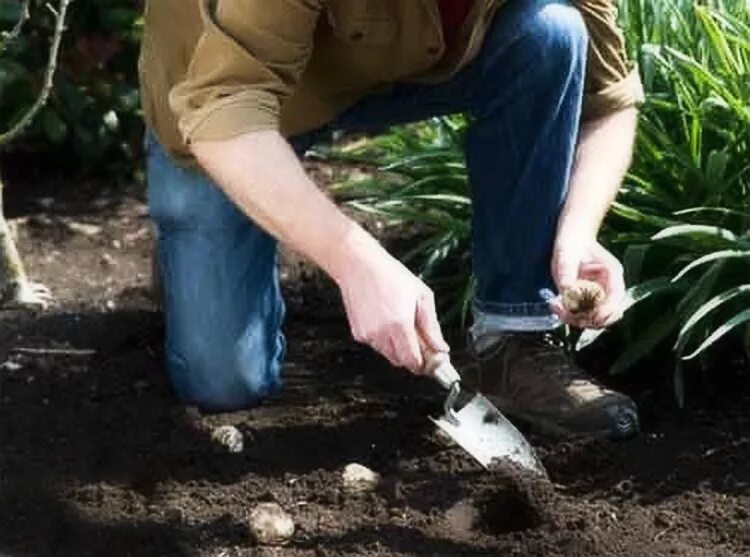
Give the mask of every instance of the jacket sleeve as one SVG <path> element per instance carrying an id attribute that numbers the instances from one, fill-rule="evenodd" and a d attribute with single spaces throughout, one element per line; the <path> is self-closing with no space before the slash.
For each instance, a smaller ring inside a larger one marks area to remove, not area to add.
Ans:
<path id="1" fill-rule="evenodd" d="M 180 132 L 186 144 L 201 140 L 223 140 L 254 131 L 278 129 L 281 102 L 291 94 L 312 52 L 314 32 L 325 0 L 200 0 L 203 25 L 203 31 L 191 56 L 185 78 L 171 89 L 169 103 L 177 118 Z"/>
<path id="2" fill-rule="evenodd" d="M 636 67 L 628 58 L 625 47 L 623 35 L 617 24 L 617 12 L 615 0 L 574 0 L 575 5 L 583 16 L 589 35 L 589 47 L 583 113 L 583 119 L 594 119 L 619 110 L 640 104 L 644 98 L 643 87 Z"/>

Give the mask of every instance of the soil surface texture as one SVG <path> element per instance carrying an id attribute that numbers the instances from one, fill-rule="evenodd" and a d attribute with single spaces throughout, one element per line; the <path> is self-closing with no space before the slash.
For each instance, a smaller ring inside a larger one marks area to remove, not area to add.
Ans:
<path id="1" fill-rule="evenodd" d="M 178 403 L 171 392 L 162 367 L 163 320 L 148 291 L 151 226 L 139 193 L 113 190 L 92 194 L 87 187 L 36 189 L 10 186 L 8 202 L 30 276 L 50 287 L 57 300 L 51 309 L 33 315 L 22 312 L 0 312 L 0 556 L 168 556 L 224 557 L 245 556 L 323 557 L 328 556 L 625 556 L 736 557 L 750 555 L 750 390 L 747 377 L 721 396 L 720 403 L 677 412 L 667 396 L 637 397 L 644 410 L 644 433 L 629 442 L 559 441 L 532 436 L 552 483 L 509 482 L 505 474 L 485 471 L 436 433 L 428 417 L 440 413 L 441 391 L 431 382 L 394 370 L 372 352 L 351 341 L 335 288 L 289 255 L 282 271 L 288 304 L 288 356 L 283 393 L 256 410 L 224 415 L 203 415 Z M 295 534 L 285 546 L 265 547 L 254 544 L 246 521 L 254 505 L 276 501 L 295 520 Z M 354 494 L 343 489 L 342 470 L 349 463 L 363 464 L 381 475 L 376 490 Z M 215 427 L 232 424 L 243 434 L 243 451 L 232 453 L 211 437 Z"/>

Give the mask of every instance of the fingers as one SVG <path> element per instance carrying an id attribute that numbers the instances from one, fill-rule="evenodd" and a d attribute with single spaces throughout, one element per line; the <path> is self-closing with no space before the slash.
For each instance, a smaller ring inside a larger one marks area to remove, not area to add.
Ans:
<path id="1" fill-rule="evenodd" d="M 625 297 L 626 289 L 624 279 L 624 270 L 622 264 L 615 256 L 597 242 L 592 248 L 594 259 L 598 262 L 597 266 L 602 268 L 602 281 L 608 294 L 613 298 L 619 300 Z"/>
<path id="2" fill-rule="evenodd" d="M 449 352 L 450 348 L 443 335 L 437 315 L 433 293 L 428 290 L 418 300 L 416 311 L 416 328 L 422 339 L 429 348 L 437 352 Z"/>
<path id="3" fill-rule="evenodd" d="M 353 267 L 352 273 L 340 281 L 341 293 L 352 335 L 356 341 L 368 345 L 388 359 L 391 364 L 397 367 L 404 367 L 416 373 L 423 373 L 424 363 L 423 345 L 431 352 L 445 352 L 449 348 L 442 335 L 436 313 L 434 300 L 431 290 L 409 270 L 390 256 L 376 259 L 374 264 L 361 268 Z"/>
<path id="4" fill-rule="evenodd" d="M 417 374 L 423 373 L 425 356 L 422 345 L 432 352 L 449 352 L 449 347 L 443 336 L 436 310 L 433 293 L 425 287 L 424 292 L 419 295 L 414 312 L 407 315 L 403 320 L 396 324 L 391 332 L 392 343 L 396 351 L 396 359 L 400 365 Z"/>
<path id="5" fill-rule="evenodd" d="M 606 301 L 597 308 L 591 318 L 593 324 L 595 328 L 604 328 L 613 324 L 623 317 L 625 302 L 625 293 L 623 288 L 622 293 L 610 293 Z"/>
<path id="6" fill-rule="evenodd" d="M 589 314 L 581 315 L 574 314 L 567 310 L 561 302 L 560 298 L 556 297 L 548 302 L 550 309 L 560 320 L 562 322 L 570 326 L 583 329 L 586 328 L 596 328 L 593 321 L 589 316 Z"/>
<path id="7" fill-rule="evenodd" d="M 606 327 L 618 321 L 623 315 L 626 297 L 626 288 L 623 267 L 619 260 L 597 243 L 594 248 L 594 257 L 599 263 L 584 266 L 583 272 L 592 274 L 593 279 L 602 284 L 606 294 L 606 299 L 595 311 L 591 318 L 593 325 L 598 328 Z"/>
<path id="8" fill-rule="evenodd" d="M 396 317 L 392 317 L 375 329 L 371 330 L 361 329 L 352 327 L 353 336 L 356 341 L 369 346 L 384 357 L 395 367 L 405 368 L 415 373 L 421 373 L 424 368 L 424 358 L 417 330 L 415 324 L 416 306 L 412 311 Z"/>
<path id="9" fill-rule="evenodd" d="M 592 311 L 584 315 L 573 314 L 565 309 L 558 296 L 549 301 L 551 311 L 557 315 L 563 323 L 580 328 L 603 328 L 613 324 L 622 317 L 626 296 L 623 267 L 618 259 L 600 244 L 596 242 L 586 246 L 585 253 L 566 243 L 558 244 L 553 258 L 552 267 L 553 277 L 560 290 L 570 286 L 576 280 L 580 278 L 594 281 L 600 284 L 604 290 L 606 296 L 603 302 Z"/>
<path id="10" fill-rule="evenodd" d="M 574 327 L 584 329 L 598 329 L 605 328 L 613 324 L 622 318 L 624 305 L 624 296 L 619 298 L 608 297 L 606 301 L 589 313 L 583 314 L 575 314 L 567 310 L 561 302 L 559 296 L 549 301 L 549 306 L 551 310 L 562 322 Z"/>
<path id="11" fill-rule="evenodd" d="M 395 358 L 397 362 L 397 367 L 403 367 L 415 373 L 421 373 L 424 367 L 424 360 L 416 329 L 414 325 L 414 320 L 412 320 L 396 323 L 391 326 L 390 336 L 392 344 L 396 352 Z"/>
<path id="12" fill-rule="evenodd" d="M 581 254 L 579 250 L 564 246 L 556 248 L 553 256 L 551 272 L 554 279 L 559 290 L 569 287 L 575 280 L 579 278 L 579 273 L 581 262 Z"/>

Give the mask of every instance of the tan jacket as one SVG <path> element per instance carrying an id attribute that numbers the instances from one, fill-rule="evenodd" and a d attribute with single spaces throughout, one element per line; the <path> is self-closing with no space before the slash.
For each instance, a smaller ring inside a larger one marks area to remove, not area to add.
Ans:
<path id="1" fill-rule="evenodd" d="M 493 15 L 503 0 L 477 0 L 453 48 L 446 53 L 437 0 L 147 0 L 140 66 L 143 102 L 147 123 L 167 150 L 186 163 L 191 161 L 188 144 L 197 140 L 220 140 L 257 130 L 278 129 L 286 136 L 315 129 L 370 92 L 383 90 L 396 81 L 439 81 L 448 78 L 476 55 Z M 616 25 L 614 0 L 572 0 L 584 18 L 590 37 L 584 117 L 592 118 L 636 104 L 643 95 L 638 74 L 626 58 L 622 36 Z"/>

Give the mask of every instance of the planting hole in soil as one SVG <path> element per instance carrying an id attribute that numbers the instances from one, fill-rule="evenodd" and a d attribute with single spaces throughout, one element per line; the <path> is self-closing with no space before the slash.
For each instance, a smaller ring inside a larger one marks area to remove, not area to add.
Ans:
<path id="1" fill-rule="evenodd" d="M 477 531 L 492 536 L 524 531 L 537 528 L 554 519 L 554 507 L 557 499 L 552 485 L 546 478 L 542 478 L 508 460 L 494 461 L 487 473 L 487 483 L 495 487 L 473 497 L 461 500 L 448 510 L 446 517 L 452 530 L 459 534 L 465 534 Z"/>
<path id="2" fill-rule="evenodd" d="M 446 517 L 451 528 L 457 534 L 470 534 L 476 530 L 488 535 L 498 535 L 523 531 L 539 527 L 544 521 L 544 512 L 519 491 L 509 488 L 488 493 L 479 498 L 460 501 L 448 510 Z"/>
<path id="3" fill-rule="evenodd" d="M 545 478 L 540 477 L 533 472 L 527 470 L 508 460 L 500 462 L 494 462 L 490 472 L 501 488 L 497 491 L 481 498 L 477 502 L 481 520 L 480 527 L 486 534 L 500 534 L 525 530 L 535 528 L 552 519 L 556 497 L 551 483 Z"/>
<path id="4" fill-rule="evenodd" d="M 490 535 L 494 535 L 527 530 L 541 525 L 544 520 L 544 511 L 522 493 L 512 489 L 506 489 L 488 495 L 476 503 L 479 510 L 480 519 L 479 526 L 482 531 Z"/>

